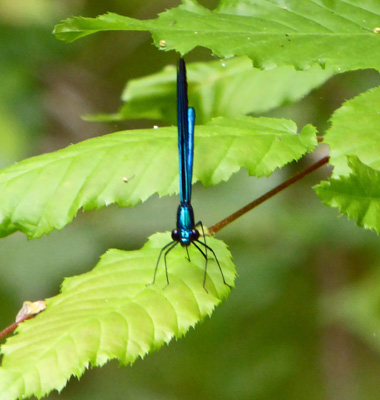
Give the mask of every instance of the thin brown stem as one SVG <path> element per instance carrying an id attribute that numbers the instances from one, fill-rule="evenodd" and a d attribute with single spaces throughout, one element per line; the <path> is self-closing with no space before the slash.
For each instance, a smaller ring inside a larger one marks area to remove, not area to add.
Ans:
<path id="1" fill-rule="evenodd" d="M 37 315 L 42 312 L 46 309 L 46 302 L 43 300 L 39 300 L 34 302 L 28 301 L 24 302 L 22 307 L 18 313 L 16 317 L 16 322 L 12 324 L 0 332 L 0 339 L 1 339 L 15 330 L 19 324 L 23 322 L 28 319 L 34 318 Z"/>
<path id="2" fill-rule="evenodd" d="M 326 156 L 314 164 L 289 179 L 268 192 L 247 205 L 231 215 L 216 224 L 208 229 L 209 233 L 213 235 L 220 230 L 234 221 L 238 218 L 259 205 L 273 196 L 291 185 L 304 177 L 314 171 L 326 164 L 329 160 L 329 156 Z"/>
<path id="3" fill-rule="evenodd" d="M 28 319 L 29 319 L 35 315 L 30 315 L 25 317 L 18 322 L 15 322 L 6 328 L 2 331 L 0 333 L 0 339 L 1 339 L 11 333 L 16 329 L 18 325 Z"/>

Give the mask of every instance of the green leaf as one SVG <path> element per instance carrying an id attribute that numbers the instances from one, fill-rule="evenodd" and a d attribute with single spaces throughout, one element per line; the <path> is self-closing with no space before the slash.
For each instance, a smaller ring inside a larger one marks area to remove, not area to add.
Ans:
<path id="1" fill-rule="evenodd" d="M 214 11 L 206 9 L 193 0 L 185 0 L 179 7 L 161 13 L 156 20 L 138 20 L 110 13 L 93 19 L 76 17 L 64 21 L 55 27 L 54 32 L 57 38 L 69 42 L 90 34 L 101 31 L 120 30 L 138 30 L 151 32 L 156 46 L 163 50 L 177 50 L 183 55 L 198 46 L 209 48 L 218 57 L 248 56 L 252 59 L 255 66 L 264 69 L 272 69 L 277 66 L 292 65 L 298 69 L 308 69 L 312 65 L 330 66 L 337 72 L 357 69 L 372 68 L 380 69 L 380 52 L 375 50 L 380 46 L 380 35 L 376 33 L 380 24 L 380 3 L 372 0 L 304 0 L 300 1 L 288 0 L 279 1 L 257 0 L 229 0 L 221 1 L 220 6 Z"/>
<path id="2" fill-rule="evenodd" d="M 360 162 L 358 158 L 352 156 L 347 158 L 349 159 L 348 164 L 352 171 L 349 176 L 341 176 L 336 178 L 332 178 L 328 181 L 323 182 L 315 187 L 316 194 L 329 206 L 338 208 L 340 212 L 346 215 L 350 218 L 355 219 L 358 225 L 368 229 L 373 229 L 380 233 L 380 171 L 375 170 Z"/>
<path id="3" fill-rule="evenodd" d="M 178 189 L 177 132 L 175 127 L 120 132 L 88 140 L 68 147 L 54 153 L 46 154 L 28 159 L 0 171 L 0 236 L 5 236 L 18 230 L 22 231 L 30 238 L 35 238 L 50 232 L 54 229 L 61 229 L 73 219 L 79 209 L 89 210 L 116 203 L 120 206 L 133 206 L 156 193 L 161 196 L 176 193 Z M 291 121 L 280 119 L 241 117 L 237 119 L 228 119 L 218 118 L 203 126 L 196 126 L 195 147 L 194 182 L 199 181 L 206 185 L 214 185 L 228 179 L 242 167 L 247 168 L 249 174 L 258 176 L 269 175 L 277 168 L 301 157 L 304 153 L 313 149 L 316 145 L 315 128 L 308 125 L 298 135 L 296 125 Z M 123 182 L 124 177 L 129 179 L 128 183 Z"/>
<path id="4" fill-rule="evenodd" d="M 252 113 L 258 114 L 266 112 L 283 104 L 295 102 L 317 87 L 324 83 L 333 74 L 327 69 L 323 70 L 317 64 L 307 71 L 296 71 L 292 66 L 281 67 L 268 71 L 253 69 L 251 60 L 246 57 L 239 57 L 228 60 L 205 63 L 197 63 L 187 64 L 187 73 L 190 103 L 196 110 L 196 119 L 198 124 L 207 123 L 211 118 L 220 116 L 231 117 Z M 176 110 L 172 103 L 175 96 L 176 85 L 175 80 L 174 66 L 168 66 L 157 74 L 129 81 L 123 93 L 122 99 L 125 103 L 118 114 L 87 116 L 86 119 L 96 121 L 108 121 L 145 118 L 159 120 L 172 124 L 176 124 Z"/>
<path id="5" fill-rule="evenodd" d="M 380 132 L 379 128 L 380 124 L 380 88 L 378 87 L 360 95 L 344 103 L 342 107 L 335 112 L 331 120 L 332 125 L 325 137 L 324 142 L 330 145 L 331 151 L 331 158 L 330 163 L 334 165 L 334 176 L 350 174 L 350 170 L 347 161 L 347 155 L 353 155 L 358 156 L 363 163 L 375 169 L 380 170 Z"/>
<path id="6" fill-rule="evenodd" d="M 212 312 L 216 305 L 229 294 L 230 288 L 223 284 L 221 274 L 214 259 L 210 258 L 208 262 L 206 292 L 202 285 L 206 261 L 193 245 L 189 247 L 190 263 L 186 257 L 186 250 L 177 245 L 167 256 L 170 283 L 167 287 L 163 262 L 159 267 L 155 285 L 146 286 L 152 281 L 154 269 L 161 248 L 170 241 L 170 234 L 153 235 L 140 251 L 109 250 L 101 259 L 98 265 L 90 272 L 65 280 L 60 294 L 47 300 L 47 309 L 33 319 L 19 325 L 16 335 L 7 340 L 0 350 L 4 355 L 0 372 L 0 398 L 8 400 L 34 396 L 41 397 L 55 389 L 60 391 L 72 375 L 80 377 L 89 366 L 100 366 L 112 359 L 117 359 L 123 364 L 131 364 L 138 358 L 158 349 L 173 339 L 181 337 L 192 327 Z M 227 282 L 233 284 L 235 273 L 230 254 L 224 243 L 213 238 L 207 238 L 207 242 L 216 253 Z"/>

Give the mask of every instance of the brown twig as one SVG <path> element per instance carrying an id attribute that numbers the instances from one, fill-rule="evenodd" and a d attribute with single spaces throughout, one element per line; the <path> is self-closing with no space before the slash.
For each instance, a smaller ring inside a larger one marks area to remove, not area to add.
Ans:
<path id="1" fill-rule="evenodd" d="M 16 317 L 16 322 L 12 324 L 0 332 L 0 339 L 1 339 L 15 330 L 18 326 L 21 323 L 28 319 L 34 318 L 37 315 L 42 312 L 46 309 L 46 302 L 43 300 L 39 300 L 34 302 L 28 301 L 24 302 L 22 307 L 18 313 Z"/>
<path id="2" fill-rule="evenodd" d="M 19 324 L 30 318 L 36 316 L 34 315 L 30 315 L 25 317 L 18 322 L 15 322 L 6 328 L 2 331 L 0 333 L 0 339 L 1 339 L 11 333 L 17 328 Z"/>
<path id="3" fill-rule="evenodd" d="M 326 164 L 329 160 L 329 156 L 326 156 L 314 164 L 289 179 L 268 192 L 247 205 L 216 224 L 208 229 L 208 232 L 213 235 L 220 230 L 238 218 L 259 205 L 273 196 L 291 185 L 322 166 Z"/>

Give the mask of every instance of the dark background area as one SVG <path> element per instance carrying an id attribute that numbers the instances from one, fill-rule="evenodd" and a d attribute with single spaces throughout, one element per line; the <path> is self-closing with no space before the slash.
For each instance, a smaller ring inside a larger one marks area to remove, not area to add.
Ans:
<path id="1" fill-rule="evenodd" d="M 259 207 L 217 234 L 230 247 L 239 276 L 228 300 L 216 310 L 212 318 L 204 321 L 185 337 L 138 361 L 131 367 L 119 367 L 116 361 L 87 372 L 80 381 L 73 377 L 59 397 L 55 392 L 48 398 L 75 399 L 276 399 L 345 399 L 378 399 L 380 368 L 378 335 L 380 298 L 379 239 L 375 233 L 358 228 L 354 222 L 323 205 L 310 187 L 329 175 L 329 169 L 325 167 Z M 180 1 L 94 1 L 0 0 L 0 166 L 4 167 L 24 158 L 59 149 L 88 138 L 125 129 L 152 127 L 152 121 L 132 121 L 104 124 L 83 121 L 81 115 L 100 112 L 113 112 L 119 109 L 121 92 L 128 80 L 156 72 L 166 65 L 175 63 L 178 55 L 156 50 L 147 32 L 122 32 L 100 33 L 71 44 L 60 43 L 51 33 L 53 27 L 63 19 L 76 15 L 94 17 L 109 11 L 141 19 L 155 18 L 157 13 L 178 5 Z M 93 268 L 102 254 L 109 248 L 139 249 L 152 233 L 173 229 L 177 197 L 159 199 L 155 196 L 132 209 L 119 209 L 115 206 L 84 213 L 80 211 L 74 222 L 62 231 L 31 241 L 21 234 L 14 234 L 0 241 L 0 329 L 12 323 L 23 301 L 43 299 L 57 294 L 63 278 L 85 272 Z M 258 179 L 251 177 L 243 170 L 226 183 L 210 188 L 197 184 L 193 193 L 195 213 L 207 225 L 212 225 L 281 182 L 309 163 L 322 157 L 328 149 L 322 147 L 305 161 L 291 165 L 267 178 Z M 269 114 L 293 119 L 300 125 L 313 122 L 322 132 L 328 127 L 328 118 L 342 102 L 379 83 L 378 73 L 374 71 L 359 71 L 335 76 L 296 105 L 285 105 Z M 207 49 L 196 49 L 187 58 L 189 62 L 213 59 Z M 218 2 L 205 0 L 200 3 L 212 9 Z"/>

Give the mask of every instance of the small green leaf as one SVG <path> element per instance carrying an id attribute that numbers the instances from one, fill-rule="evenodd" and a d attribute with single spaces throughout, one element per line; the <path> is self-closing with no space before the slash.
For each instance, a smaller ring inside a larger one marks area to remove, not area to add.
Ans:
<path id="1" fill-rule="evenodd" d="M 162 196 L 178 192 L 177 131 L 175 127 L 120 132 L 88 140 L 68 147 L 59 151 L 31 158 L 0 171 L 0 238 L 18 230 L 23 232 L 30 238 L 35 238 L 50 232 L 54 229 L 61 229 L 72 220 L 80 208 L 87 210 L 103 207 L 115 203 L 121 206 L 133 206 L 156 193 Z M 291 121 L 279 119 L 242 117 L 235 119 L 218 118 L 203 126 L 196 126 L 195 143 L 194 182 L 199 181 L 206 185 L 214 185 L 228 179 L 241 168 L 245 167 L 251 175 L 261 176 L 271 174 L 275 169 L 301 157 L 304 153 L 313 149 L 316 145 L 315 128 L 306 125 L 298 135 L 296 125 Z M 128 183 L 124 182 L 123 177 L 128 178 Z"/>
<path id="2" fill-rule="evenodd" d="M 167 261 L 170 283 L 166 286 L 164 263 L 160 264 L 155 285 L 146 285 L 152 282 L 154 269 L 161 248 L 170 241 L 170 234 L 153 235 L 140 251 L 109 250 L 101 259 L 98 265 L 90 272 L 65 280 L 60 294 L 47 300 L 47 309 L 33 319 L 19 325 L 16 335 L 7 340 L 0 350 L 4 355 L 0 372 L 0 398 L 9 400 L 34 396 L 41 397 L 53 390 L 61 390 L 72 375 L 80 377 L 89 366 L 100 366 L 112 359 L 117 359 L 123 364 L 129 364 L 176 338 L 183 336 L 188 330 L 211 313 L 221 300 L 227 297 L 230 291 L 229 287 L 223 284 L 221 274 L 214 259 L 209 255 L 206 286 L 208 293 L 202 288 L 205 260 L 193 245 L 189 247 L 190 263 L 187 259 L 185 249 L 178 245 L 168 254 Z M 227 282 L 233 285 L 235 273 L 230 254 L 224 243 L 213 238 L 207 238 L 207 243 L 215 251 Z"/>
<path id="3" fill-rule="evenodd" d="M 380 23 L 380 3 L 372 0 L 341 0 L 327 1 L 323 0 L 281 1 L 256 0 L 236 1 L 228 0 L 222 1 L 217 9 L 212 11 L 201 6 L 194 0 L 183 0 L 182 4 L 176 8 L 162 12 L 156 20 L 137 20 L 112 13 L 100 16 L 95 19 L 76 17 L 64 21 L 55 27 L 54 32 L 57 38 L 69 42 L 96 32 L 114 30 L 142 30 L 151 32 L 156 46 L 163 50 L 176 50 L 183 55 L 198 46 L 206 47 L 219 57 L 247 56 L 252 59 L 255 66 L 264 69 L 272 69 L 277 66 L 292 65 L 298 69 L 308 69 L 312 65 L 331 66 L 336 72 L 368 68 L 380 69 L 380 52 L 376 51 L 380 44 L 380 35 L 376 33 Z"/>
<path id="4" fill-rule="evenodd" d="M 323 182 L 315 187 L 316 194 L 329 206 L 338 208 L 340 212 L 346 215 L 350 218 L 355 219 L 358 225 L 368 229 L 373 229 L 380 233 L 380 171 L 371 168 L 364 164 L 356 157 L 352 156 L 348 158 L 348 165 L 352 172 L 349 176 L 341 176 L 336 178 L 332 178 L 328 181 Z"/>
<path id="5" fill-rule="evenodd" d="M 334 176 L 350 174 L 350 170 L 347 161 L 347 156 L 352 155 L 359 157 L 361 161 L 375 169 L 380 170 L 380 132 L 379 128 L 380 124 L 380 88 L 378 87 L 360 95 L 344 103 L 342 107 L 335 112 L 331 120 L 332 125 L 325 137 L 325 143 L 329 144 L 331 149 L 331 156 L 330 163 L 334 165 Z"/>
<path id="6" fill-rule="evenodd" d="M 246 57 L 239 57 L 228 60 L 205 63 L 197 63 L 187 64 L 187 76 L 189 92 L 189 102 L 196 110 L 196 119 L 198 124 L 206 123 L 212 118 L 220 116 L 231 117 L 252 113 L 259 114 L 270 110 L 286 103 L 295 102 L 326 81 L 333 74 L 327 69 L 323 70 L 316 65 L 307 71 L 296 71 L 292 66 L 281 67 L 268 71 L 253 69 L 251 60 Z M 172 103 L 175 96 L 176 85 L 175 80 L 174 66 L 168 66 L 157 74 L 129 81 L 123 93 L 122 99 L 125 103 L 118 114 L 87 116 L 86 120 L 99 121 L 109 121 L 144 118 L 162 120 L 166 123 L 176 124 L 176 110 Z"/>

